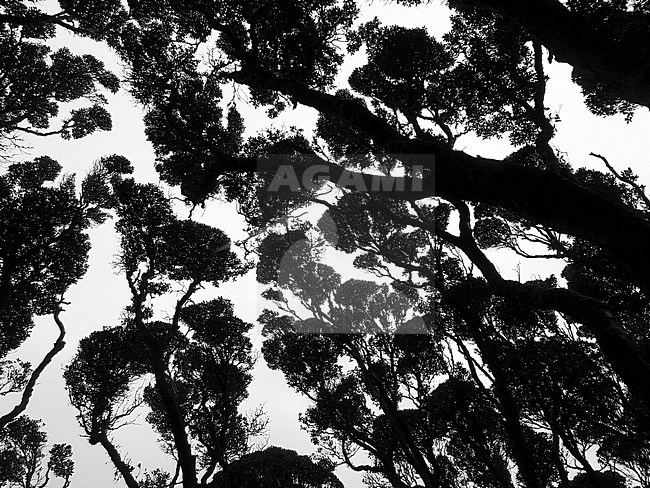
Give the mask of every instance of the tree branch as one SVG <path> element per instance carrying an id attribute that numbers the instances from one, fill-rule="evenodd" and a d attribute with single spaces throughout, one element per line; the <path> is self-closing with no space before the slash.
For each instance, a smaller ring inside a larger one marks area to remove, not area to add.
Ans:
<path id="1" fill-rule="evenodd" d="M 24 389 L 20 403 L 15 406 L 10 412 L 0 417 L 0 429 L 2 428 L 25 411 L 32 395 L 37 381 L 41 374 L 56 355 L 64 348 L 65 344 L 64 340 L 66 331 L 62 322 L 59 317 L 61 310 L 60 305 L 54 313 L 54 319 L 59 329 L 59 334 L 51 350 L 45 356 L 41 362 L 32 373 Z"/>
<path id="2" fill-rule="evenodd" d="M 122 476 L 128 488 L 139 488 L 139 485 L 131 473 L 131 468 L 121 457 L 117 449 L 108 438 L 105 432 L 102 432 L 99 439 L 99 442 L 108 454 L 114 466 Z"/>
<path id="3" fill-rule="evenodd" d="M 603 161 L 607 168 L 616 178 L 625 183 L 634 189 L 635 193 L 640 197 L 646 206 L 647 209 L 650 210 L 650 200 L 647 196 L 643 189 L 633 180 L 629 178 L 623 176 L 615 170 L 604 156 L 591 152 L 590 151 L 590 156 L 595 157 Z"/>
<path id="4" fill-rule="evenodd" d="M 650 255 L 646 252 L 650 241 L 650 222 L 620 201 L 585 187 L 559 174 L 513 163 L 471 156 L 430 139 L 426 141 L 411 140 L 399 134 L 385 122 L 357 103 L 313 90 L 294 81 L 281 79 L 265 72 L 249 70 L 230 75 L 233 80 L 253 87 L 274 90 L 291 96 L 298 102 L 351 123 L 370 135 L 379 145 L 392 154 L 417 155 L 433 155 L 428 164 L 431 171 L 424 174 L 421 191 L 385 192 L 388 197 L 410 200 L 438 196 L 449 199 L 476 201 L 505 208 L 525 218 L 549 227 L 561 233 L 584 238 L 604 248 L 627 274 L 646 290 L 650 290 Z M 251 163 L 245 166 L 237 165 L 223 167 L 223 171 L 255 170 Z M 326 162 L 318 161 L 331 169 L 330 176 L 340 175 L 343 169 Z M 370 181 L 370 175 L 351 172 L 365 181 Z"/>

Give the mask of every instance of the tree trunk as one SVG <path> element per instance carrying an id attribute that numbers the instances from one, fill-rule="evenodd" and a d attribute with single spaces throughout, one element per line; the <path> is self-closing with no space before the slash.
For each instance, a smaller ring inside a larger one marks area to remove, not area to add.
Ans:
<path id="1" fill-rule="evenodd" d="M 125 481 L 128 488 L 139 488 L 139 485 L 131 473 L 131 467 L 124 462 L 116 448 L 108 438 L 105 432 L 99 435 L 99 442 L 108 454 L 113 464 Z"/>

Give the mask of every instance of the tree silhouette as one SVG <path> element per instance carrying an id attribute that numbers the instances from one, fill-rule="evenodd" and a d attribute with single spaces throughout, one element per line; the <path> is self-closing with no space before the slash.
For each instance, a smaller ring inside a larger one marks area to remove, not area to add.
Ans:
<path id="1" fill-rule="evenodd" d="M 266 313 L 267 357 L 316 405 L 305 417 L 306 424 L 336 459 L 367 472 L 371 486 L 598 486 L 648 483 L 648 409 L 650 405 L 647 310 L 650 281 L 648 198 L 631 170 L 619 171 L 602 155 L 594 154 L 609 172 L 577 169 L 552 144 L 556 119 L 547 107 L 545 66 L 551 59 L 571 64 L 588 108 L 597 115 L 623 114 L 629 120 L 639 105 L 649 107 L 647 1 L 451 0 L 451 30 L 438 39 L 423 29 L 357 22 L 362 5 L 352 0 L 297 0 L 251 4 L 235 0 L 60 2 L 60 12 L 48 13 L 32 4 L 15 0 L 3 3 L 0 19 L 3 23 L 0 130 L 9 139 L 17 132 L 56 133 L 73 138 L 111 127 L 99 86 L 115 92 L 118 82 L 97 59 L 46 48 L 56 26 L 107 43 L 128 67 L 127 82 L 132 95 L 146 107 L 146 132 L 156 151 L 158 172 L 164 182 L 179 187 L 189 204 L 202 205 L 215 196 L 237 202 L 259 244 L 258 280 L 278 287 L 267 293 L 293 319 Z M 87 246 L 82 229 L 105 218 L 104 207 L 115 207 L 122 248 L 120 263 L 134 298 L 122 324 L 88 337 L 68 371 L 70 392 L 90 441 L 102 443 L 131 487 L 138 486 L 109 437 L 132 405 L 134 379 L 152 378 L 142 397 L 151 407 L 150 421 L 179 459 L 177 476 L 149 472 L 142 484 L 154 486 L 182 479 L 185 486 L 209 483 L 246 453 L 248 425 L 236 412 L 251 378 L 247 326 L 235 319 L 227 301 L 190 302 L 203 283 L 218 284 L 245 271 L 229 251 L 224 233 L 194 222 L 177 220 L 158 188 L 115 177 L 126 163 L 112 157 L 92 169 L 82 189 L 91 200 L 73 197 L 71 182 L 48 186 L 58 173 L 55 163 L 42 157 L 31 164 L 11 166 L 0 182 L 9 213 L 3 245 L 0 306 L 3 312 L 2 357 L 26 338 L 34 313 L 53 313 L 60 328 L 60 294 L 81 275 Z M 304 241 L 315 229 L 295 214 L 313 203 L 327 208 L 336 228 L 336 249 L 356 255 L 355 265 L 386 282 L 342 281 L 334 269 L 320 262 Z M 233 86 L 273 117 L 300 104 L 319 113 L 313 140 L 298 129 L 270 130 L 246 139 L 237 100 L 224 100 L 224 86 Z M 560 258 L 566 263 L 560 280 L 553 276 L 525 281 L 506 279 L 491 258 L 493 249 L 508 249 L 525 258 Z M 502 160 L 473 156 L 455 147 L 467 132 L 485 138 L 509 137 L 514 152 Z M 25 363 L 3 363 L 2 393 L 34 388 Z M 68 208 L 56 199 L 78 202 L 71 241 L 38 246 L 40 234 L 62 236 L 70 221 L 56 220 Z M 80 366 L 127 341 L 128 345 L 106 374 Z M 62 102 L 89 99 L 93 106 L 74 110 L 59 129 L 47 129 Z M 160 319 L 150 301 L 171 291 L 181 285 L 171 317 Z M 431 375 L 417 393 L 417 409 L 404 403 L 417 383 L 408 355 Z M 21 211 L 45 196 L 57 201 L 57 213 Z M 338 77 L 347 55 L 366 54 L 345 82 Z M 354 465 L 349 449 L 366 451 L 371 461 Z M 422 318 L 416 334 L 397 334 L 417 325 L 404 319 L 410 313 Z M 278 174 L 290 175 L 282 191 L 271 190 Z M 313 182 L 315 164 L 333 183 Z M 32 214 L 43 215 L 42 229 L 30 230 Z M 303 321 L 291 300 L 297 300 L 312 316 Z M 427 9 L 426 1 L 405 0 L 399 3 Z"/>
<path id="2" fill-rule="evenodd" d="M 352 28 L 357 11 L 350 1 L 343 12 L 335 2 L 294 1 L 272 6 L 250 7 L 238 3 L 168 2 L 165 35 L 160 35 L 159 24 L 145 17 L 122 37 L 118 50 L 131 67 L 129 81 L 133 94 L 151 107 L 147 121 L 150 138 L 157 149 L 160 175 L 196 204 L 218 193 L 239 201 L 252 226 L 264 226 L 311 201 L 328 207 L 339 228 L 338 249 L 362 253 L 356 264 L 393 280 L 402 292 L 449 307 L 455 323 L 462 325 L 491 377 L 491 396 L 501 407 L 500 413 L 521 482 L 532 487 L 570 479 L 564 461 L 570 454 L 595 481 L 594 469 L 583 452 L 588 443 L 599 445 L 604 463 L 612 439 L 642 423 L 650 398 L 650 368 L 643 329 L 649 272 L 646 248 L 650 238 L 645 197 L 633 174 L 616 172 L 601 155 L 611 174 L 575 169 L 551 145 L 555 122 L 546 108 L 545 51 L 575 65 L 574 78 L 583 87 L 586 103 L 596 114 L 632 113 L 635 104 L 644 102 L 645 3 L 639 2 L 628 8 L 621 2 L 578 2 L 536 1 L 526 5 L 505 1 L 449 2 L 454 9 L 450 33 L 437 40 L 423 30 L 383 26 L 377 20 Z M 222 111 L 198 110 L 209 96 L 214 107 L 220 103 L 219 81 L 248 87 L 253 103 L 267 107 L 271 116 L 297 103 L 318 110 L 317 145 L 296 132 L 268 133 L 241 143 L 241 122 L 233 111 L 224 124 Z M 265 173 L 252 174 L 259 166 L 259 155 L 285 154 L 300 181 L 315 162 L 328 171 L 331 181 L 359 181 L 355 193 L 343 185 L 333 198 L 322 198 L 316 190 L 271 194 Z M 525 282 L 504 279 L 485 250 L 503 246 L 527 256 L 526 242 L 544 245 L 542 256 L 566 259 L 566 288 L 552 278 Z M 613 403 L 598 405 L 623 420 L 606 435 L 591 424 L 578 434 L 572 419 L 590 388 L 606 390 Z M 467 131 L 487 138 L 507 134 L 516 150 L 501 162 L 453 149 L 456 139 Z M 521 321 L 556 338 L 537 345 L 539 338 L 508 336 L 490 318 L 516 304 L 524 308 L 504 323 Z M 332 81 L 343 60 L 335 48 L 345 42 L 350 53 L 365 47 L 367 60 L 349 76 L 349 89 L 335 91 Z M 401 191 L 371 191 L 372 171 L 403 170 L 407 183 Z M 589 381 L 568 387 L 549 351 L 560 359 L 574 358 Z M 308 272 L 317 280 L 305 289 L 293 290 L 300 299 L 309 294 L 314 306 L 326 297 L 313 291 L 333 278 L 314 262 Z M 286 250 L 305 229 L 303 224 L 287 224 L 287 236 L 262 243 L 267 249 Z M 543 360 L 551 378 L 531 385 L 516 371 Z M 209 44 L 215 39 L 220 61 L 198 63 L 192 57 L 197 45 Z M 424 155 L 422 189 L 414 189 L 413 155 Z M 272 264 L 281 258 L 277 254 L 260 272 L 261 279 L 274 280 Z M 548 435 L 530 429 L 535 415 L 545 419 Z M 474 288 L 482 289 L 477 311 L 468 308 Z M 461 263 L 472 264 L 481 281 L 462 271 Z M 396 279 L 390 266 L 401 268 L 404 274 Z M 257 187 L 259 199 L 250 198 L 251 187 Z M 624 458 L 623 448 L 613 447 L 617 457 Z M 503 346 L 508 358 L 494 352 Z M 463 352 L 469 365 L 473 355 Z M 431 312 L 438 323 L 441 312 Z"/>
<path id="3" fill-rule="evenodd" d="M 515 1 L 489 0 L 451 1 L 454 6 L 464 7 L 474 5 L 485 7 L 517 22 L 542 41 L 557 60 L 571 64 L 574 68 L 573 77 L 581 86 L 586 96 L 587 105 L 598 114 L 609 114 L 631 109 L 630 103 L 648 106 L 648 83 L 646 75 L 648 69 L 645 55 L 647 51 L 648 9 L 646 2 L 635 2 L 629 5 L 619 1 L 590 2 L 578 0 L 564 3 L 554 0 L 536 0 L 523 5 Z"/>
<path id="4" fill-rule="evenodd" d="M 74 176 L 61 174 L 62 166 L 48 156 L 40 156 L 31 161 L 18 162 L 14 150 L 23 148 L 19 137 L 24 134 L 49 135 L 58 134 L 67 139 L 78 139 L 99 130 L 111 130 L 111 118 L 104 106 L 107 100 L 102 91 L 116 92 L 119 87 L 118 77 L 104 68 L 104 63 L 91 55 L 74 55 L 66 47 L 53 52 L 46 43 L 55 33 L 54 24 L 66 20 L 55 15 L 47 22 L 35 21 L 41 14 L 37 7 L 11 0 L 0 7 L 0 36 L 2 40 L 0 51 L 0 159 L 5 163 L 0 180 L 0 304 L 2 328 L 0 340 L 0 375 L 2 383 L 0 395 L 21 394 L 20 399 L 12 410 L 0 416 L 0 428 L 15 419 L 25 410 L 41 373 L 64 346 L 65 330 L 61 316 L 64 292 L 85 273 L 89 242 L 85 231 L 104 220 L 107 203 L 98 192 L 113 174 L 130 171 L 128 162 L 115 155 L 98 160 L 81 183 L 82 193 L 77 192 Z M 33 315 L 52 314 L 60 333 L 52 348 L 33 370 L 27 361 L 3 359 L 27 338 L 33 326 Z M 81 101 L 91 102 L 89 106 L 72 108 L 58 129 L 50 129 L 51 120 L 58 116 L 62 104 Z"/>
<path id="5" fill-rule="evenodd" d="M 241 469 L 233 465 L 237 462 L 263 467 L 256 457 L 245 458 L 252 448 L 252 440 L 265 432 L 266 420 L 262 409 L 245 416 L 238 408 L 247 395 L 254 363 L 248 334 L 251 326 L 235 316 L 232 303 L 222 298 L 193 303 L 193 295 L 205 284 L 217 285 L 240 275 L 248 269 L 230 249 L 230 241 L 222 231 L 190 220 L 179 220 L 174 216 L 170 202 L 156 186 L 119 178 L 113 181 L 112 197 L 117 215 L 116 227 L 121 237 L 121 252 L 118 265 L 125 274 L 132 293 L 132 304 L 127 308 L 123 324 L 103 329 L 82 340 L 76 355 L 64 373 L 71 402 L 79 412 L 78 419 L 91 444 L 101 444 L 129 488 L 144 486 L 173 486 L 177 481 L 185 487 L 213 486 L 217 479 L 227 480 Z M 127 422 L 131 413 L 143 403 L 149 407 L 147 421 L 157 432 L 164 449 L 178 461 L 175 475 L 159 471 L 148 473 L 139 481 L 133 473 L 133 466 L 123 458 L 112 439 L 112 433 Z M 335 479 L 330 471 L 310 465 L 300 458 L 295 471 L 285 476 L 318 476 L 298 486 L 321 486 Z M 168 320 L 156 320 L 153 301 L 165 296 L 176 298 L 173 313 Z"/>
<path id="6" fill-rule="evenodd" d="M 580 184 L 560 171 L 544 171 L 540 168 L 524 167 L 514 161 L 499 162 L 453 150 L 447 141 L 435 137 L 436 129 L 432 127 L 417 134 L 414 122 L 422 123 L 397 108 L 390 109 L 389 94 L 372 93 L 376 108 L 366 108 L 356 100 L 326 93 L 326 81 L 341 59 L 330 54 L 332 43 L 347 31 L 354 8 L 342 17 L 334 6 L 314 10 L 308 2 L 293 2 L 287 5 L 283 15 L 308 32 L 310 23 L 317 23 L 322 32 L 311 34 L 316 55 L 310 74 L 297 74 L 274 62 L 273 56 L 280 52 L 296 66 L 310 64 L 299 58 L 306 52 L 282 37 L 278 49 L 268 47 L 273 41 L 262 35 L 274 16 L 257 17 L 253 11 L 237 10 L 237 3 L 227 3 L 218 8 L 211 8 L 197 2 L 169 5 L 170 36 L 153 38 L 144 20 L 141 29 L 130 31 L 122 48 L 133 67 L 130 81 L 137 96 L 148 103 L 155 101 L 154 110 L 168 114 L 163 122 L 159 118 L 152 127 L 164 122 L 165 132 L 191 136 L 191 131 L 183 132 L 184 109 L 179 104 L 178 92 L 191 80 L 198 88 L 218 76 L 251 87 L 255 102 L 284 106 L 280 94 L 293 102 L 309 106 L 362 132 L 384 152 L 396 154 L 435 154 L 435 163 L 425 174 L 423 191 L 416 195 L 406 192 L 392 197 L 404 199 L 424 199 L 433 195 L 481 202 L 502 207 L 562 233 L 587 238 L 608 252 L 625 273 L 640 286 L 646 287 L 647 265 L 641 242 L 647 242 L 648 228 L 645 219 L 622 203 Z M 547 141 L 552 131 L 543 103 L 545 89 L 541 47 L 528 48 L 526 35 L 514 25 L 507 30 L 499 27 L 504 20 L 484 12 L 464 8 L 457 24 L 458 42 L 476 49 L 468 58 L 468 74 L 479 80 L 483 103 L 489 107 L 516 106 L 511 122 L 524 120 Z M 246 159 L 213 146 L 210 160 L 187 163 L 185 195 L 192 201 L 201 201 L 212 192 L 220 191 L 227 171 L 251 171 L 255 169 L 255 158 Z M 191 47 L 183 47 L 182 38 L 190 27 L 196 30 L 196 41 L 202 41 L 206 32 L 213 31 L 221 36 L 224 53 L 239 69 L 231 70 L 215 65 L 202 72 L 191 60 Z M 518 92 L 523 82 L 534 86 L 534 94 Z M 331 172 L 339 170 L 340 166 L 324 160 Z M 196 147 L 205 147 L 211 143 L 202 136 Z M 166 155 L 173 154 L 174 148 L 160 146 Z M 456 90 L 459 84 L 448 83 L 445 89 Z M 553 159 L 547 149 L 541 155 L 547 160 Z M 198 178 L 204 182 L 203 186 L 190 185 Z M 455 40 L 451 37 L 448 42 L 453 53 Z M 167 86 L 176 87 L 166 95 L 163 88 Z M 518 73 L 507 70 L 523 68 L 527 71 Z M 459 34 L 467 28 L 475 34 Z M 488 59 L 499 59 L 498 63 L 489 64 Z M 147 70 L 152 64 L 162 69 Z M 499 133 L 509 129 L 501 125 Z M 551 200 L 545 197 L 550 193 L 555 197 Z M 503 84 L 504 77 L 513 81 Z M 182 175 L 176 168 L 173 174 Z"/>
<path id="7" fill-rule="evenodd" d="M 0 97 L 0 142 L 6 150 L 11 148 L 7 144 L 21 134 L 31 134 L 43 136 L 58 134 L 67 139 L 78 139 L 99 130 L 110 130 L 112 126 L 110 115 L 103 106 L 107 100 L 100 87 L 114 94 L 120 88 L 117 76 L 104 68 L 104 63 L 91 55 L 76 56 L 66 47 L 53 52 L 44 41 L 54 36 L 54 25 L 34 23 L 20 26 L 3 22 L 0 36 L 3 42 L 0 51 L 2 90 Z M 61 104 L 80 100 L 90 101 L 93 105 L 72 109 L 59 128 L 50 129 L 51 119 L 58 117 Z M 20 2 L 8 2 L 16 5 L 2 6 L 4 11 L 22 10 L 27 17 L 36 15 L 35 8 L 30 9 Z M 0 19 L 13 15 L 0 13 Z"/>
<path id="8" fill-rule="evenodd" d="M 332 466 L 324 461 L 314 463 L 309 457 L 299 455 L 294 451 L 275 447 L 271 447 L 264 450 L 251 453 L 230 464 L 225 470 L 217 474 L 210 486 L 217 488 L 241 487 L 246 488 L 279 487 L 302 488 L 343 488 L 342 484 L 332 472 Z"/>
<path id="9" fill-rule="evenodd" d="M 260 317 L 267 339 L 262 350 L 270 367 L 282 371 L 290 385 L 314 402 L 301 419 L 314 441 L 332 458 L 366 474 L 369 484 L 385 480 L 392 486 L 465 486 L 469 481 L 479 486 L 515 487 L 511 478 L 514 467 L 523 486 L 549 486 L 555 482 L 568 483 L 574 465 L 581 467 L 590 486 L 609 486 L 610 479 L 598 472 L 598 464 L 585 452 L 597 450 L 599 464 L 612 467 L 614 474 L 644 483 L 647 470 L 644 454 L 647 447 L 647 409 L 621 387 L 589 335 L 581 334 L 574 324 L 493 294 L 485 280 L 466 276 L 458 262 L 432 240 L 428 256 L 423 245 L 405 245 L 419 241 L 403 227 L 381 221 L 381 215 L 364 215 L 364 210 L 349 211 L 354 199 L 333 219 L 339 224 L 336 243 L 344 249 L 367 251 L 356 258 L 357 265 L 381 275 L 393 266 L 392 287 L 354 280 L 343 282 L 329 266 L 318 263 L 319 246 L 303 238 L 283 247 L 266 245 L 282 237 L 272 234 L 262 242 L 258 278 L 275 286 L 264 295 L 277 303 L 284 315 L 268 310 Z M 401 294 L 409 289 L 393 267 L 402 268 L 411 286 L 427 291 L 424 296 Z M 354 461 L 359 450 L 374 459 L 371 464 Z M 436 276 L 427 276 L 427 263 L 432 266 Z M 409 319 L 416 309 L 424 315 Z"/>
<path id="10" fill-rule="evenodd" d="M 102 193 L 108 179 L 115 175 L 130 171 L 128 162 L 123 157 L 111 156 L 101 159 L 83 180 L 81 193 L 77 194 L 74 177 L 67 175 L 57 179 L 61 171 L 60 164 L 45 155 L 29 162 L 11 164 L 0 178 L 0 306 L 2 329 L 0 341 L 1 372 L 3 385 L 2 394 L 21 393 L 21 399 L 13 409 L 0 417 L 0 428 L 25 410 L 41 372 L 64 346 L 65 328 L 60 316 L 64 294 L 70 285 L 78 281 L 86 271 L 88 253 L 90 246 L 86 232 L 89 227 L 103 221 L 108 203 Z M 3 359 L 24 342 L 33 327 L 33 316 L 52 314 L 59 331 L 59 335 L 52 348 L 32 372 L 30 364 L 21 360 L 11 361 Z"/>
<path id="11" fill-rule="evenodd" d="M 47 455 L 45 451 L 48 435 L 41 430 L 41 423 L 24 416 L 16 418 L 3 427 L 0 433 L 0 486 L 11 488 L 16 487 L 29 488 L 46 487 L 54 476 L 63 479 L 63 488 L 68 488 L 75 468 L 71 458 L 72 452 L 71 446 L 66 444 L 56 444 L 51 447 Z M 47 463 L 43 464 L 48 454 Z"/>

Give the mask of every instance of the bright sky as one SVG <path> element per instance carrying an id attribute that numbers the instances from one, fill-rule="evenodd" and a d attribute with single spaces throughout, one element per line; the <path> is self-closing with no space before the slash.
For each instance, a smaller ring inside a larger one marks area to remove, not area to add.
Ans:
<path id="1" fill-rule="evenodd" d="M 67 329 L 67 346 L 43 374 L 26 413 L 45 422 L 50 442 L 72 444 L 76 469 L 71 488 L 109 488 L 113 486 L 114 470 L 102 448 L 89 445 L 75 419 L 76 410 L 69 405 L 61 376 L 62 369 L 76 349 L 79 340 L 103 326 L 118 324 L 121 311 L 130 299 L 125 280 L 112 266 L 117 250 L 116 236 L 110 222 L 90 232 L 93 244 L 88 274 L 65 295 L 70 304 L 62 317 Z M 574 167 L 586 166 L 603 170 L 601 162 L 587 155 L 591 152 L 603 154 L 619 171 L 629 166 L 641 175 L 640 182 L 650 183 L 650 171 L 646 164 L 650 147 L 650 116 L 646 108 L 638 112 L 631 124 L 626 124 L 621 116 L 600 119 L 590 115 L 582 103 L 578 88 L 570 82 L 570 67 L 554 63 L 546 68 L 550 76 L 547 105 L 558 113 L 561 119 L 553 144 L 566 154 Z M 98 133 L 77 141 L 66 141 L 56 138 L 26 140 L 34 148 L 19 157 L 28 160 L 46 153 L 60 162 L 67 172 L 83 175 L 93 159 L 116 152 L 129 158 L 136 168 L 135 176 L 138 181 L 158 181 L 153 167 L 154 154 L 144 135 L 141 111 L 125 92 L 109 97 L 109 107 L 115 127 L 110 133 Z M 252 409 L 263 403 L 271 420 L 269 443 L 307 453 L 313 450 L 306 433 L 300 430 L 297 417 L 309 404 L 286 387 L 281 373 L 269 371 L 260 357 L 245 408 Z M 432 34 L 441 35 L 449 26 L 447 10 L 439 0 L 417 10 L 373 1 L 364 11 L 364 21 L 376 15 L 386 23 L 397 23 L 407 26 L 426 26 Z M 120 430 L 117 439 L 121 452 L 131 463 L 152 469 L 158 466 L 173 471 L 173 463 L 161 453 L 142 415 L 135 425 Z M 259 297 L 260 286 L 256 283 L 254 271 L 235 282 L 223 285 L 218 292 L 234 302 L 236 315 L 253 324 L 266 304 Z M 58 332 L 51 317 L 38 318 L 31 338 L 17 353 L 18 357 L 37 364 L 50 347 Z M 242 221 L 232 206 L 215 202 L 203 213 L 195 213 L 200 220 L 225 230 L 234 241 L 244 237 Z M 520 262 L 522 278 L 559 272 L 562 268 L 550 262 L 524 261 L 515 256 L 500 253 L 494 256 L 502 273 L 508 278 L 517 279 L 516 267 Z M 63 33 L 54 43 L 56 47 L 67 44 L 74 52 L 94 54 L 105 61 L 108 67 L 119 73 L 120 67 L 101 45 Z M 504 141 L 484 141 L 465 135 L 459 139 L 456 148 L 487 157 L 502 157 L 512 151 Z M 315 124 L 312 110 L 300 109 L 285 114 L 273 124 L 295 125 L 309 130 Z M 269 124 L 265 116 L 240 102 L 239 106 L 251 134 Z M 361 486 L 360 475 L 341 469 L 338 474 L 348 487 Z M 8 411 L 16 398 L 4 398 L 0 403 L 0 412 Z M 258 326 L 252 338 L 258 351 L 261 341 Z M 348 74 L 356 58 L 346 63 L 343 71 Z M 124 486 L 120 477 L 116 484 Z"/>

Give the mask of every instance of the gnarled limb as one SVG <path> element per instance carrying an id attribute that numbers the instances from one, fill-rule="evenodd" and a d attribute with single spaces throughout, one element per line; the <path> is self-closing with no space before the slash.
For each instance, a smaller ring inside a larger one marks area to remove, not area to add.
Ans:
<path id="1" fill-rule="evenodd" d="M 43 371 L 56 355 L 64 348 L 65 344 L 64 340 L 66 331 L 60 317 L 61 308 L 59 307 L 54 313 L 54 319 L 59 329 L 59 334 L 53 346 L 40 363 L 32 373 L 23 391 L 20 402 L 8 413 L 0 417 L 0 428 L 2 428 L 25 411 L 32 395 L 37 381 Z"/>
<path id="2" fill-rule="evenodd" d="M 650 292 L 650 254 L 646 251 L 650 245 L 650 223 L 639 213 L 611 197 L 597 192 L 559 174 L 513 163 L 473 156 L 452 149 L 432 139 L 421 141 L 406 138 L 397 132 L 386 122 L 355 102 L 317 91 L 292 80 L 285 80 L 261 71 L 249 70 L 230 75 L 234 81 L 259 89 L 267 89 L 284 93 L 300 103 L 346 121 L 361 129 L 390 154 L 433 155 L 422 182 L 422 191 L 410 191 L 410 180 L 406 185 L 407 191 L 385 193 L 389 197 L 412 200 L 436 196 L 484 203 L 501 207 L 527 219 L 565 234 L 583 238 L 600 246 L 607 251 L 621 268 L 641 287 Z M 254 161 L 225 160 L 219 171 L 255 171 Z M 330 169 L 330 177 L 334 182 L 343 169 L 336 165 L 326 163 Z M 369 179 L 370 175 L 361 174 L 360 179 Z"/>

